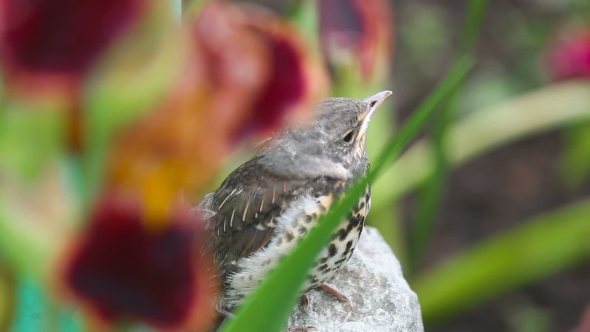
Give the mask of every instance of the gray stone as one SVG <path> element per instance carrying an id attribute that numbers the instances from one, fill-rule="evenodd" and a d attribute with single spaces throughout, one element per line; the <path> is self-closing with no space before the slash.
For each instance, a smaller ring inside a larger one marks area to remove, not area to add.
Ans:
<path id="1" fill-rule="evenodd" d="M 424 331 L 420 307 L 417 296 L 410 288 L 403 276 L 401 267 L 399 262 L 376 229 L 370 227 L 366 227 L 349 262 L 342 269 L 330 282 L 353 300 L 354 308 L 350 307 L 348 303 L 339 301 L 333 296 L 325 291 L 318 289 L 313 290 L 308 293 L 309 301 L 309 309 L 306 313 L 301 305 L 297 306 L 289 321 L 289 326 L 312 325 L 317 327 L 319 332 L 357 332 L 361 331 L 378 332 L 385 332 L 398 331 L 402 332 Z"/>

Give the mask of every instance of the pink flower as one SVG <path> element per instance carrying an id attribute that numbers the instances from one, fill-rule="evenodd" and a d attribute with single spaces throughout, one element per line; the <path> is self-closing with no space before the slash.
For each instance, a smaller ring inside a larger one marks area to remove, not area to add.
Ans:
<path id="1" fill-rule="evenodd" d="M 548 52 L 548 68 L 552 78 L 558 80 L 572 78 L 590 78 L 590 28 L 583 30 L 578 30 L 566 32 L 551 45 Z"/>

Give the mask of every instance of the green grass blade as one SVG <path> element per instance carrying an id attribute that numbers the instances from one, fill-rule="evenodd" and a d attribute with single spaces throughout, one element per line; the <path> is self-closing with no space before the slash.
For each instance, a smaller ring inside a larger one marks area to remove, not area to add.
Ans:
<path id="1" fill-rule="evenodd" d="M 283 259 L 279 265 L 237 311 L 236 317 L 230 320 L 221 330 L 225 332 L 251 331 L 262 332 L 266 331 L 271 332 L 281 331 L 284 327 L 299 295 L 299 290 L 303 284 L 309 270 L 312 266 L 316 257 L 331 237 L 333 232 L 344 216 L 348 213 L 350 208 L 364 192 L 367 182 L 373 180 L 389 165 L 397 158 L 404 148 L 417 133 L 440 102 L 465 77 L 471 65 L 470 59 L 461 59 L 439 87 L 419 108 L 380 157 L 377 163 L 368 176 L 357 183 L 351 188 L 344 197 L 334 204 L 333 208 L 319 221 L 318 226 L 314 228 L 288 256 Z"/>
<path id="2" fill-rule="evenodd" d="M 474 111 L 468 116 L 454 123 L 449 130 L 445 139 L 445 146 L 449 159 L 453 166 L 460 165 L 471 160 L 488 151 L 532 135 L 564 127 L 571 124 L 590 119 L 590 83 L 581 80 L 559 83 L 542 88 L 481 110 Z M 372 213 L 378 214 L 380 210 L 389 208 L 390 202 L 398 199 L 418 186 L 433 173 L 432 145 L 429 140 L 424 139 L 415 143 L 386 173 L 397 174 L 394 181 L 386 182 L 376 182 L 373 187 L 384 194 L 372 198 Z"/>
<path id="3" fill-rule="evenodd" d="M 565 184 L 572 188 L 582 185 L 590 176 L 590 121 L 586 121 L 575 125 L 568 129 L 565 134 L 565 151 L 564 151 L 560 161 L 561 167 L 560 169 L 561 177 Z"/>
<path id="4" fill-rule="evenodd" d="M 468 12 L 463 33 L 460 51 L 461 56 L 472 52 L 478 39 L 479 34 L 481 25 L 485 12 L 487 4 L 487 0 L 471 0 L 469 4 Z"/>
<path id="5" fill-rule="evenodd" d="M 458 86 L 450 95 L 444 104 L 442 110 L 436 118 L 431 133 L 434 149 L 435 169 L 430 179 L 422 190 L 419 202 L 416 221 L 412 230 L 409 244 L 410 272 L 414 270 L 420 261 L 432 235 L 435 221 L 439 206 L 441 196 L 449 169 L 449 163 L 444 146 L 444 138 L 454 116 L 454 111 L 459 91 L 462 86 Z M 472 55 L 486 8 L 487 0 L 472 0 L 469 4 L 468 13 L 462 38 L 460 56 Z"/>
<path id="6" fill-rule="evenodd" d="M 590 223 L 588 219 L 590 215 L 590 199 L 582 202 L 539 217 L 527 222 L 517 229 L 498 235 L 453 259 L 449 262 L 422 277 L 413 284 L 413 288 L 419 296 L 424 320 L 427 324 L 439 321 L 502 293 L 526 284 L 555 272 L 572 266 L 590 258 Z"/>

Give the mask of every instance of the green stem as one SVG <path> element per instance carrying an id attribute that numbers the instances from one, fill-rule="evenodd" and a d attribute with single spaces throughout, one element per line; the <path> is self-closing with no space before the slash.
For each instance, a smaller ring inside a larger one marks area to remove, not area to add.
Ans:
<path id="1" fill-rule="evenodd" d="M 487 4 L 487 0 L 472 0 L 469 4 L 468 12 L 467 17 L 463 31 L 462 41 L 460 49 L 460 54 L 465 55 L 469 53 L 472 53 L 478 38 L 480 30 Z"/>
<path id="2" fill-rule="evenodd" d="M 461 86 L 458 86 L 451 94 L 447 100 L 443 105 L 442 110 L 436 120 L 430 134 L 434 144 L 435 169 L 422 191 L 419 203 L 416 221 L 411 233 L 411 238 L 409 250 L 410 258 L 410 266 L 409 272 L 412 273 L 420 261 L 432 235 L 436 218 L 438 212 L 441 195 L 444 187 L 449 169 L 449 162 L 448 157 L 444 148 L 444 137 L 453 118 L 453 111 L 455 107 L 458 94 Z M 459 55 L 460 57 L 468 55 L 471 56 L 477 40 L 486 5 L 487 0 L 472 0 L 470 2 Z"/>

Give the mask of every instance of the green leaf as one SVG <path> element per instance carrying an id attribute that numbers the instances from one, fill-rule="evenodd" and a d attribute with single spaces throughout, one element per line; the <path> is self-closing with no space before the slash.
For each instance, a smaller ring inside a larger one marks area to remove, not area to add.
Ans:
<path id="1" fill-rule="evenodd" d="M 590 121 L 577 124 L 566 130 L 566 143 L 561 165 L 562 168 L 561 173 L 564 180 L 568 185 L 573 187 L 581 185 L 586 180 L 590 177 Z"/>
<path id="2" fill-rule="evenodd" d="M 42 277 L 46 275 L 52 263 L 51 259 L 62 246 L 65 240 L 70 236 L 70 232 L 81 219 L 78 201 L 78 194 L 75 190 L 75 178 L 70 168 L 60 166 L 56 160 L 45 168 L 43 174 L 35 181 L 23 181 L 12 172 L 3 172 L 0 190 L 0 254 L 4 264 L 17 276 L 33 276 Z"/>
<path id="3" fill-rule="evenodd" d="M 420 299 L 423 316 L 425 323 L 433 323 L 456 314 L 486 300 L 556 272 L 590 259 L 590 223 L 587 218 L 590 214 L 590 201 L 586 200 L 582 202 L 527 221 L 523 226 L 496 236 L 480 244 L 423 276 L 414 283 L 413 287 Z"/>
<path id="4" fill-rule="evenodd" d="M 292 252 L 282 260 L 277 268 L 269 274 L 265 280 L 237 311 L 235 318 L 229 320 L 221 330 L 225 332 L 250 331 L 267 332 L 280 331 L 284 328 L 309 270 L 320 252 L 332 236 L 333 231 L 364 191 L 367 183 L 375 180 L 378 175 L 397 158 L 404 148 L 417 133 L 443 98 L 462 81 L 471 66 L 470 59 L 461 59 L 439 87 L 419 108 L 379 158 L 375 166 L 368 176 L 352 186 L 345 196 L 335 203 L 328 213 L 319 220 L 318 224 L 300 243 Z"/>
<path id="5" fill-rule="evenodd" d="M 287 15 L 288 19 L 296 25 L 300 35 L 302 36 L 308 47 L 308 51 L 320 61 L 322 61 L 319 40 L 319 15 L 316 0 L 299 0 L 301 1 L 294 2 Z"/>
<path id="6" fill-rule="evenodd" d="M 478 39 L 479 33 L 485 12 L 487 4 L 487 0 L 471 0 L 469 3 L 467 18 L 463 32 L 462 40 L 460 50 L 460 55 L 462 56 L 467 54 L 472 53 Z"/>
<path id="7" fill-rule="evenodd" d="M 64 150 L 65 114 L 48 105 L 16 104 L 2 105 L 0 111 L 0 170 L 10 172 L 23 180 L 33 181 L 47 168 L 49 163 L 54 162 Z"/>
<path id="8" fill-rule="evenodd" d="M 506 317 L 509 328 L 509 330 L 517 332 L 550 332 L 550 327 L 554 324 L 551 313 L 548 309 L 544 309 L 540 306 L 536 306 L 521 300 L 511 304 L 509 308 L 506 309 L 510 311 L 504 314 Z"/>

